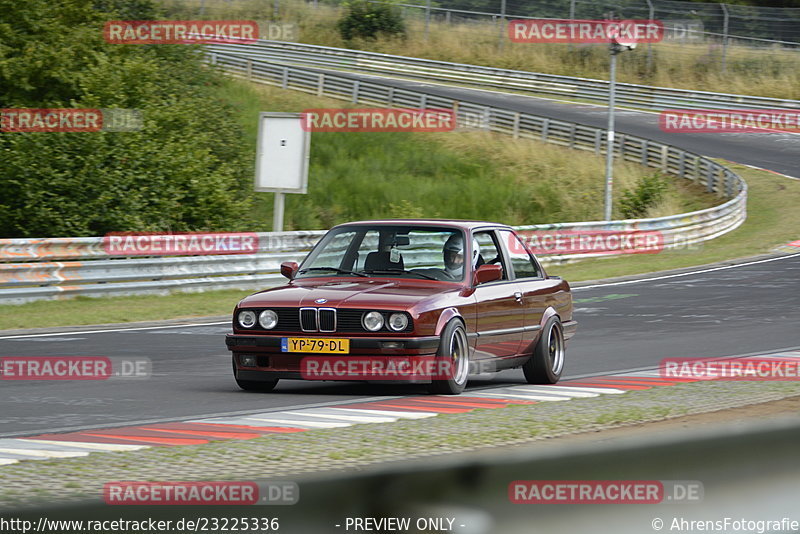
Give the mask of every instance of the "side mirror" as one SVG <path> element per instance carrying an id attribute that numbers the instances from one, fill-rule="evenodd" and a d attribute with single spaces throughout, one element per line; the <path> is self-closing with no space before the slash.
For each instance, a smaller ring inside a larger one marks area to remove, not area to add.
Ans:
<path id="1" fill-rule="evenodd" d="M 294 278 L 297 272 L 298 268 L 298 263 L 291 261 L 287 262 L 284 262 L 281 264 L 280 271 L 283 276 L 290 280 Z"/>
<path id="2" fill-rule="evenodd" d="M 474 286 L 500 279 L 502 278 L 502 268 L 500 265 L 492 264 L 483 264 L 474 272 L 473 285 Z"/>

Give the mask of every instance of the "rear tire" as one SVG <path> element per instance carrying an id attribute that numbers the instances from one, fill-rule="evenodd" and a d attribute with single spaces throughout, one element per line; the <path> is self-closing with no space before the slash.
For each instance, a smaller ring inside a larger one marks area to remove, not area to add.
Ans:
<path id="1" fill-rule="evenodd" d="M 278 379 L 274 379 L 262 381 L 242 380 L 238 378 L 238 372 L 235 361 L 235 355 L 232 361 L 234 378 L 239 388 L 246 391 L 261 392 L 268 392 L 273 390 L 276 386 L 278 382 Z"/>
<path id="2" fill-rule="evenodd" d="M 432 380 L 428 389 L 431 394 L 459 395 L 465 388 L 468 380 L 469 370 L 469 347 L 465 330 L 463 323 L 457 319 L 453 319 L 446 326 L 441 335 L 439 350 L 436 357 L 436 370 L 446 369 L 450 377 L 444 380 Z"/>
<path id="3" fill-rule="evenodd" d="M 554 384 L 558 382 L 563 371 L 565 360 L 565 343 L 562 324 L 557 316 L 553 316 L 547 321 L 533 352 L 532 356 L 522 366 L 525 377 L 528 383 L 535 384 Z"/>

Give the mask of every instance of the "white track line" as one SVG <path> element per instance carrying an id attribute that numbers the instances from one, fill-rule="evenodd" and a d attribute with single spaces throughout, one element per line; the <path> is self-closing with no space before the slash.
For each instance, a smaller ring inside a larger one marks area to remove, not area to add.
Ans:
<path id="1" fill-rule="evenodd" d="M 310 412 L 284 412 L 283 415 L 291 416 L 310 417 L 328 419 L 344 422 L 361 423 L 394 422 L 399 419 L 396 417 L 379 416 L 377 415 L 372 417 L 364 416 L 350 415 L 340 414 L 342 415 L 324 413 Z"/>
<path id="2" fill-rule="evenodd" d="M 349 423 L 314 421 L 302 421 L 289 419 L 258 417 L 246 417 L 245 420 L 270 423 L 276 426 L 287 426 L 297 428 L 309 427 L 318 428 L 339 428 L 353 426 Z"/>
<path id="3" fill-rule="evenodd" d="M 149 448 L 151 446 L 142 445 L 112 444 L 89 442 L 56 441 L 20 438 L 19 441 L 26 442 L 57 446 L 60 445 L 76 448 L 86 449 L 96 451 L 132 451 Z"/>
<path id="4" fill-rule="evenodd" d="M 539 394 L 561 396 L 572 397 L 576 398 L 593 397 L 599 396 L 601 393 L 585 391 L 554 391 L 555 388 L 539 387 L 526 387 L 518 387 L 508 388 L 508 391 L 515 394 Z"/>
<path id="5" fill-rule="evenodd" d="M 631 284 L 695 275 L 715 271 L 731 269 L 782 260 L 791 258 L 800 257 L 800 253 L 789 255 L 737 264 L 733 265 L 717 267 L 682 273 L 626 281 L 605 283 L 579 287 L 573 288 L 572 292 L 582 290 Z"/>
<path id="6" fill-rule="evenodd" d="M 4 454 L 28 456 L 32 458 L 63 458 L 88 456 L 89 452 L 79 452 L 57 451 L 50 450 L 28 449 L 4 448 L 0 448 L 0 455 Z"/>
<path id="7" fill-rule="evenodd" d="M 527 394 L 487 393 L 482 393 L 481 396 L 508 398 L 517 398 L 529 400 L 546 401 L 563 401 L 572 399 L 573 397 L 566 396 L 544 395 Z"/>
<path id="8" fill-rule="evenodd" d="M 557 385 L 552 387 L 557 390 L 568 390 L 583 391 L 595 393 L 606 394 L 622 394 L 627 392 L 624 390 L 613 388 L 591 387 L 569 386 L 563 386 Z M 616 376 L 615 374 L 610 376 Z"/>
<path id="9" fill-rule="evenodd" d="M 396 411 L 380 409 L 381 410 L 349 408 L 337 408 L 339 407 L 330 409 L 346 411 L 350 412 L 369 413 L 383 414 L 388 416 L 409 419 L 420 419 L 434 417 L 438 414 L 437 413 L 409 411 L 408 412 L 402 411 Z"/>
<path id="10" fill-rule="evenodd" d="M 203 326 L 229 325 L 231 321 L 221 321 L 223 322 L 205 323 L 195 323 L 176 325 L 170 325 L 147 327 L 139 327 L 121 328 L 102 330 L 74 331 L 54 333 L 34 334 L 27 334 L 7 336 L 1 336 L 0 339 L 14 339 L 40 337 L 55 337 L 67 335 L 77 335 L 132 331 L 155 330 L 173 328 L 198 327 Z"/>

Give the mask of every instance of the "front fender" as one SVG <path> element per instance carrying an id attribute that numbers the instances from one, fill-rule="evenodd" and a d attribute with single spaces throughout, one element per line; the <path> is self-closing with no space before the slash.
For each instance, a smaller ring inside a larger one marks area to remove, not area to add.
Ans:
<path id="1" fill-rule="evenodd" d="M 460 312 L 454 307 L 450 307 L 443 310 L 438 319 L 435 330 L 435 335 L 439 336 L 444 329 L 448 322 L 454 318 L 459 318 L 466 324 L 466 322 Z"/>

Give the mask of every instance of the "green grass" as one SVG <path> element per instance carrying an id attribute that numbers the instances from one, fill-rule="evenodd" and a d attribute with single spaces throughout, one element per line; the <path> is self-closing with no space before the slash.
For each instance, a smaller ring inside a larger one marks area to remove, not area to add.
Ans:
<path id="1" fill-rule="evenodd" d="M 327 229 L 336 224 L 359 219 L 410 217 L 474 219 L 489 220 L 517 225 L 599 219 L 602 213 L 603 159 L 593 154 L 527 140 L 512 140 L 508 136 L 475 131 L 456 131 L 440 133 L 319 133 L 312 133 L 308 195 L 291 194 L 286 197 L 285 230 Z M 257 118 L 260 111 L 301 111 L 312 108 L 351 107 L 343 101 L 316 97 L 300 92 L 230 80 L 224 88 L 220 97 L 235 103 L 240 122 L 246 126 L 247 145 L 256 146 Z M 679 213 L 715 205 L 720 200 L 688 184 L 673 184 L 663 202 L 652 209 L 651 216 Z M 619 163 L 615 168 L 616 199 L 625 188 L 633 187 L 643 174 L 653 171 L 632 163 Z M 266 221 L 271 221 L 273 194 L 254 193 L 254 230 L 267 230 Z"/>
<path id="2" fill-rule="evenodd" d="M 0 309 L 7 313 L 0 314 L 0 329 L 6 329 L 133 322 L 138 321 L 195 317 L 230 314 L 238 300 L 254 291 L 222 290 L 199 293 L 178 293 L 166 296 L 157 295 L 99 298 L 80 297 L 54 301 L 39 301 L 18 305 L 8 305 Z"/>
<path id="3" fill-rule="evenodd" d="M 702 244 L 691 250 L 668 251 L 656 254 L 638 254 L 615 258 L 590 260 L 558 266 L 550 266 L 547 270 L 549 274 L 559 275 L 571 281 L 591 280 L 670 269 L 688 267 L 769 252 L 776 246 L 800 239 L 800 211 L 796 209 L 800 201 L 800 181 L 779 177 L 773 174 L 736 165 L 731 165 L 745 180 L 749 185 L 748 216 L 744 224 L 734 231 Z"/>

